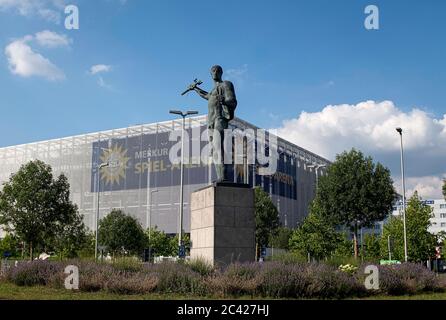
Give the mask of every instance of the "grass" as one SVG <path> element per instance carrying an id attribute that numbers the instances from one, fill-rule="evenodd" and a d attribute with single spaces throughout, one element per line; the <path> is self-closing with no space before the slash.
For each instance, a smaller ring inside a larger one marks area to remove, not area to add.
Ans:
<path id="1" fill-rule="evenodd" d="M 90 293 L 82 292 L 78 292 L 61 289 L 53 289 L 46 287 L 39 286 L 33 287 L 20 287 L 12 284 L 4 283 L 0 283 L 0 300 L 198 300 L 215 299 L 211 297 L 196 297 L 188 295 L 187 296 L 175 294 L 124 295 L 120 295 L 103 292 Z M 442 293 L 431 293 L 409 296 L 375 296 L 362 299 L 364 300 L 446 300 L 446 292 Z M 235 298 L 238 300 L 248 300 L 252 298 L 247 296 Z M 258 298 L 254 297 L 254 299 L 262 299 Z M 356 300 L 360 299 L 352 299 Z"/>
<path id="2" fill-rule="evenodd" d="M 187 300 L 194 299 L 189 296 L 152 294 L 148 295 L 120 295 L 103 292 L 98 292 L 92 293 L 72 291 L 61 289 L 54 289 L 42 286 L 28 287 L 21 287 L 7 283 L 0 283 L 0 300 Z"/>
<path id="3" fill-rule="evenodd" d="M 428 293 L 415 295 L 411 296 L 407 295 L 403 296 L 374 296 L 363 299 L 364 300 L 446 300 L 446 292 L 442 292 L 444 293 Z"/>

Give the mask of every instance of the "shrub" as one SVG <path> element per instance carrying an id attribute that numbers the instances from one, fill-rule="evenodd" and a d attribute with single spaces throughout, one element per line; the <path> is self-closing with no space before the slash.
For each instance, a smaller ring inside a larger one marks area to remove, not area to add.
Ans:
<path id="1" fill-rule="evenodd" d="M 31 262 L 25 262 L 21 263 L 16 267 L 12 267 L 5 273 L 5 278 L 9 281 L 19 286 L 27 286 L 46 285 L 50 284 L 55 277 L 63 271 L 62 265 L 57 263 L 53 263 L 44 261 L 35 261 Z"/>
<path id="2" fill-rule="evenodd" d="M 250 295 L 254 294 L 258 286 L 258 279 L 257 277 L 260 269 L 259 265 L 254 263 L 246 264 L 235 263 L 230 265 L 224 270 L 219 270 L 214 276 L 207 278 L 206 285 L 209 291 L 217 295 L 222 296 Z"/>
<path id="3" fill-rule="evenodd" d="M 146 294 L 154 291 L 158 283 L 158 280 L 156 276 L 142 273 L 115 273 L 109 277 L 105 285 L 106 290 L 111 293 L 120 294 L 125 294 L 129 295 L 134 294 Z"/>
<path id="4" fill-rule="evenodd" d="M 306 294 L 307 297 L 327 299 L 340 299 L 355 296 L 363 296 L 367 294 L 365 287 L 352 276 L 336 269 L 335 267 L 322 264 L 310 264 L 306 270 L 307 277 L 310 277 L 310 283 L 307 287 Z"/>
<path id="5" fill-rule="evenodd" d="M 99 264 L 92 262 L 81 262 L 73 265 L 78 265 L 79 269 L 79 288 L 81 291 L 94 292 L 99 291 L 105 289 L 106 283 L 114 274 L 114 270 L 113 266 L 106 264 Z"/>
<path id="6" fill-rule="evenodd" d="M 305 269 L 303 264 L 298 264 L 270 263 L 264 265 L 260 272 L 258 290 L 259 294 L 265 297 L 282 298 L 302 297 L 305 296 L 306 287 L 309 285 L 309 279 L 305 274 Z"/>
<path id="7" fill-rule="evenodd" d="M 395 265 L 380 266 L 379 270 L 380 290 L 384 293 L 391 295 L 414 294 L 429 291 L 436 291 L 441 289 L 441 285 L 434 273 L 420 264 L 412 263 L 403 263 L 405 264 Z"/>
<path id="8" fill-rule="evenodd" d="M 306 263 L 308 259 L 308 257 L 297 251 L 292 251 L 294 252 L 290 252 L 275 254 L 273 257 L 269 258 L 271 261 L 280 262 L 288 264 L 302 263 Z"/>
<path id="9" fill-rule="evenodd" d="M 347 265 L 341 265 L 339 266 L 339 270 L 352 275 L 358 270 L 358 267 L 350 264 L 345 264 Z"/>
<path id="10" fill-rule="evenodd" d="M 196 294 L 201 295 L 206 294 L 206 290 L 200 275 L 189 268 L 186 264 L 174 263 L 162 263 L 148 268 L 149 272 L 151 270 L 157 274 L 159 280 L 157 288 L 158 291 L 164 293 Z"/>
<path id="11" fill-rule="evenodd" d="M 143 269 L 143 264 L 138 260 L 131 257 L 125 258 L 127 257 L 121 257 L 123 258 L 118 258 L 113 261 L 112 264 L 113 268 L 120 271 L 129 272 L 141 272 Z"/>
<path id="12" fill-rule="evenodd" d="M 202 276 L 208 276 L 212 274 L 215 270 L 213 266 L 205 260 L 203 259 L 196 259 L 189 261 L 187 264 L 190 268 L 193 271 L 201 275 Z"/>

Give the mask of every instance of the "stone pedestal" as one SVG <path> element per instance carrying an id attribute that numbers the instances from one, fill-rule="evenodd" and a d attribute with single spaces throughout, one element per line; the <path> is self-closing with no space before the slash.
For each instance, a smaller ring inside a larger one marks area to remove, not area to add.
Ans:
<path id="1" fill-rule="evenodd" d="M 254 199 L 254 190 L 245 185 L 233 184 L 217 184 L 199 190 L 191 194 L 191 259 L 204 259 L 214 265 L 225 265 L 235 262 L 253 262 L 255 259 L 255 222 Z"/>

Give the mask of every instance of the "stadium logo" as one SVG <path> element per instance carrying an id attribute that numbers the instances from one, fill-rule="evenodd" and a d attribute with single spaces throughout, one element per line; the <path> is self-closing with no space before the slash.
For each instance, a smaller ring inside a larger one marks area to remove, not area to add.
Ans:
<path id="1" fill-rule="evenodd" d="M 126 175 L 126 170 L 130 159 L 127 155 L 127 150 L 120 146 L 116 145 L 109 149 L 105 149 L 102 154 L 100 158 L 103 164 L 108 162 L 109 166 L 101 168 L 101 178 L 108 184 L 120 184 L 121 179 L 124 179 Z"/>

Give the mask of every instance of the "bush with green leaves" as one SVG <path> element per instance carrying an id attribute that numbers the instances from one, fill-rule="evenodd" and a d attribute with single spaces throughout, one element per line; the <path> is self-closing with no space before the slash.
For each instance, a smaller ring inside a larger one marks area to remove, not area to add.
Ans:
<path id="1" fill-rule="evenodd" d="M 98 236 L 100 244 L 106 247 L 108 252 L 110 252 L 114 255 L 123 255 L 127 253 L 129 255 L 140 255 L 145 247 L 146 238 L 143 230 L 137 219 L 129 215 L 127 215 L 121 210 L 115 210 L 99 221 L 99 232 Z"/>

